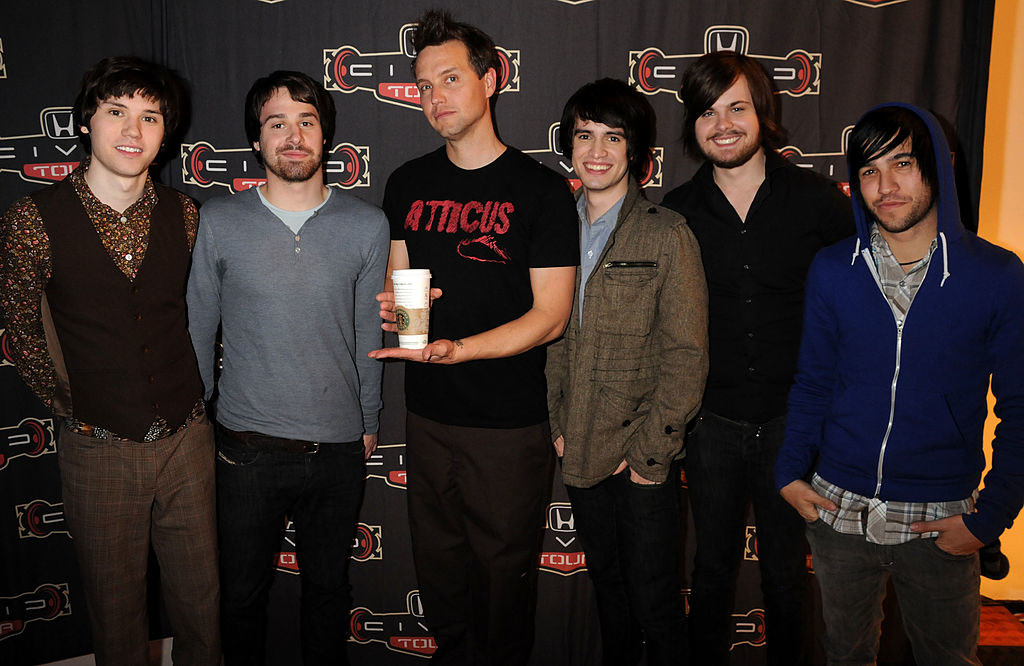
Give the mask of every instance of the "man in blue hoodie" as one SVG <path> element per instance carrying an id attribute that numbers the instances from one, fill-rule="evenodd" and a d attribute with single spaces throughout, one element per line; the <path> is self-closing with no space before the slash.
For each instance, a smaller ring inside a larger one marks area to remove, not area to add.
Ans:
<path id="1" fill-rule="evenodd" d="M 807 532 L 821 589 L 829 663 L 873 663 L 878 647 L 886 580 L 892 578 L 916 660 L 923 664 L 979 664 L 976 654 L 979 625 L 979 548 L 1010 526 L 1024 501 L 1024 266 L 1017 256 L 966 231 L 960 222 L 949 149 L 937 120 L 926 112 L 900 103 L 874 108 L 859 121 L 849 138 L 848 161 L 858 235 L 818 253 L 807 281 L 805 318 L 796 382 L 790 393 L 785 442 L 776 467 L 776 482 L 784 498 L 808 521 Z M 993 445 L 993 465 L 981 493 L 977 490 L 984 466 L 983 434 L 989 378 L 1000 420 Z"/>

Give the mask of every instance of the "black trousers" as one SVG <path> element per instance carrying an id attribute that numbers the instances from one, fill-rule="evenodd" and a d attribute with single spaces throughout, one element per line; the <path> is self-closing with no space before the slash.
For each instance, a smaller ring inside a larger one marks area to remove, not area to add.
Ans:
<path id="1" fill-rule="evenodd" d="M 527 664 L 533 643 L 538 553 L 551 486 L 554 458 L 548 423 L 513 429 L 475 428 L 445 425 L 409 413 L 407 420 L 407 489 L 414 561 L 427 625 L 438 643 L 433 663 L 465 665 Z"/>
<path id="2" fill-rule="evenodd" d="M 274 558 L 279 550 L 287 515 L 294 521 L 296 535 L 296 553 L 301 574 L 301 649 L 303 666 L 347 665 L 346 640 L 352 600 L 348 574 L 349 558 L 364 487 L 365 473 L 363 441 L 322 444 L 316 453 L 298 453 L 259 449 L 222 427 L 217 427 L 217 500 L 222 588 L 221 614 L 225 663 L 229 666 L 260 666 L 266 662 L 267 608 L 274 575 Z"/>
<path id="3" fill-rule="evenodd" d="M 807 544 L 804 535 L 805 520 L 775 491 L 773 469 L 784 434 L 783 416 L 763 424 L 739 423 L 704 410 L 687 438 L 685 467 L 696 534 L 696 552 L 692 583 L 689 624 L 693 664 L 713 666 L 728 664 L 732 642 L 733 609 L 737 574 L 743 552 L 748 502 L 753 504 L 756 526 L 756 545 L 765 613 L 766 654 L 768 666 L 797 666 L 806 662 L 805 643 L 807 613 L 808 575 L 806 565 Z"/>
<path id="4" fill-rule="evenodd" d="M 679 466 L 676 462 L 664 483 L 647 485 L 631 482 L 629 468 L 589 488 L 565 487 L 572 504 L 576 531 L 582 541 L 589 575 L 594 583 L 601 629 L 604 666 L 629 666 L 637 664 L 646 650 L 647 666 L 677 666 L 689 662 L 677 555 L 680 525 Z"/>

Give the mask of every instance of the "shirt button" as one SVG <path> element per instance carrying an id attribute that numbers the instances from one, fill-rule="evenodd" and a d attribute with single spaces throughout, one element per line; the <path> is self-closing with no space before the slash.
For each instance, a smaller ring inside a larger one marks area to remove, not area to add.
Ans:
<path id="1" fill-rule="evenodd" d="M 296 254 L 300 253 L 301 249 L 297 247 L 295 248 L 295 252 Z"/>
<path id="2" fill-rule="evenodd" d="M 590 258 L 592 258 L 593 254 L 593 251 L 591 250 L 590 249 L 587 253 L 587 257 Z"/>
<path id="3" fill-rule="evenodd" d="M 750 270 L 750 268 L 749 264 L 744 264 L 743 267 L 744 270 Z"/>
<path id="4" fill-rule="evenodd" d="M 751 304 L 752 303 L 752 299 L 748 298 L 743 301 L 747 304 Z"/>
<path id="5" fill-rule="evenodd" d="M 740 234 L 743 235 L 747 233 L 747 230 L 744 228 L 740 230 Z"/>
<path id="6" fill-rule="evenodd" d="M 136 313 L 135 316 L 135 321 L 141 321 L 142 319 L 142 314 L 140 313 Z"/>
<path id="7" fill-rule="evenodd" d="M 752 338 L 754 337 L 754 333 L 751 331 L 752 332 L 747 332 L 747 334 L 746 334 L 748 338 Z"/>
<path id="8" fill-rule="evenodd" d="M 153 384 L 155 383 L 155 379 L 153 376 L 149 376 L 148 378 L 148 382 L 151 384 Z"/>
<path id="9" fill-rule="evenodd" d="M 751 373 L 755 372 L 755 369 L 752 367 L 748 367 L 747 369 L 749 373 Z"/>
<path id="10" fill-rule="evenodd" d="M 148 354 L 150 350 L 151 349 L 147 346 L 143 346 L 142 348 L 142 352 Z"/>
<path id="11" fill-rule="evenodd" d="M 128 221 L 126 216 L 121 216 L 119 219 L 119 221 L 123 223 Z"/>
<path id="12" fill-rule="evenodd" d="M 129 254 L 125 254 L 124 257 L 127 260 L 132 260 L 133 256 L 132 254 L 128 253 Z"/>
<path id="13" fill-rule="evenodd" d="M 300 241 L 300 235 L 295 235 L 295 241 Z"/>

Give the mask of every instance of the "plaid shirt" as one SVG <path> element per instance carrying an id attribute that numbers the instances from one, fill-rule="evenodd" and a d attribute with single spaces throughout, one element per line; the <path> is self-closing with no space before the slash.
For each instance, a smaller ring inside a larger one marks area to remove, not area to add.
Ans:
<path id="1" fill-rule="evenodd" d="M 817 493 L 835 503 L 838 508 L 833 512 L 818 507 L 819 517 L 839 533 L 865 536 L 868 542 L 884 545 L 894 545 L 925 537 L 938 537 L 938 532 L 916 533 L 909 531 L 913 522 L 936 520 L 973 511 L 977 490 L 967 499 L 938 502 L 915 502 L 883 501 L 876 497 L 870 498 L 843 489 L 815 474 L 811 485 Z M 905 318 L 915 296 L 927 273 L 931 258 L 937 246 L 937 239 L 933 240 L 927 254 L 905 271 L 893 254 L 878 230 L 877 224 L 872 224 L 870 235 L 872 253 L 883 292 L 896 318 L 901 321 Z"/>
<path id="2" fill-rule="evenodd" d="M 936 520 L 973 512 L 977 491 L 970 497 L 962 500 L 935 502 L 913 502 L 883 501 L 877 498 L 869 498 L 837 487 L 815 473 L 811 485 L 818 494 L 834 502 L 838 508 L 834 512 L 818 507 L 819 518 L 834 529 L 843 534 L 864 535 L 869 542 L 884 545 L 896 545 L 920 538 L 938 537 L 938 532 L 915 533 L 910 531 L 910 526 L 913 522 Z"/>
<path id="3" fill-rule="evenodd" d="M 928 251 L 922 258 L 905 271 L 891 251 L 887 243 L 878 230 L 877 223 L 873 223 L 870 232 L 871 250 L 882 289 L 897 319 L 904 319 L 917 292 L 927 273 L 931 258 L 937 246 L 937 239 L 933 239 Z"/>

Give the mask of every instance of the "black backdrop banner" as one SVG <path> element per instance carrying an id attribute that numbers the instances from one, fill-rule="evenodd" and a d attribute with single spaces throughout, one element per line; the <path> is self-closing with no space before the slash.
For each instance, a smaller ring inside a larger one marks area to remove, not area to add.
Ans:
<path id="1" fill-rule="evenodd" d="M 843 182 L 847 177 L 842 153 L 848 130 L 865 109 L 883 101 L 900 100 L 930 108 L 953 128 L 963 128 L 957 158 L 969 187 L 976 190 L 979 174 L 992 0 L 635 0 L 538 0 L 449 2 L 455 18 L 481 26 L 499 44 L 503 65 L 496 114 L 501 139 L 572 179 L 570 160 L 558 153 L 556 127 L 564 100 L 582 84 L 604 76 L 622 78 L 648 95 L 660 119 L 656 159 L 644 183 L 653 202 L 692 174 L 698 164 L 683 155 L 679 139 L 682 107 L 676 95 L 681 74 L 694 59 L 712 50 L 736 49 L 765 65 L 776 83 L 789 140 L 782 152 L 793 161 Z M 252 81 L 274 69 L 296 69 L 322 80 L 338 106 L 337 131 L 327 164 L 328 183 L 378 205 L 389 173 L 403 162 L 437 147 L 440 141 L 423 118 L 410 71 L 412 21 L 438 0 L 53 0 L 45 3 L 5 2 L 0 9 L 0 206 L 67 175 L 84 157 L 69 111 L 82 72 L 105 55 L 134 54 L 170 65 L 191 83 L 192 120 L 182 145 L 160 165 L 158 178 L 202 201 L 260 184 L 263 174 L 245 141 L 242 100 Z M 20 382 L 0 324 L 0 664 L 39 663 L 91 652 L 85 603 L 63 517 L 54 436 L 60 426 Z M 350 651 L 355 664 L 417 664 L 434 650 L 412 571 L 405 502 L 404 413 L 400 364 L 387 366 L 380 447 L 369 463 L 366 495 L 352 554 L 355 603 Z M 542 547 L 535 664 L 593 664 L 598 653 L 596 613 L 570 506 L 556 479 Z M 763 664 L 766 637 L 758 585 L 756 531 L 750 524 L 734 613 L 733 664 Z M 291 528 L 285 531 L 272 598 L 270 663 L 298 664 L 298 574 Z M 166 635 L 158 613 L 154 611 L 154 635 Z M 690 560 L 693 534 L 682 539 Z"/>

